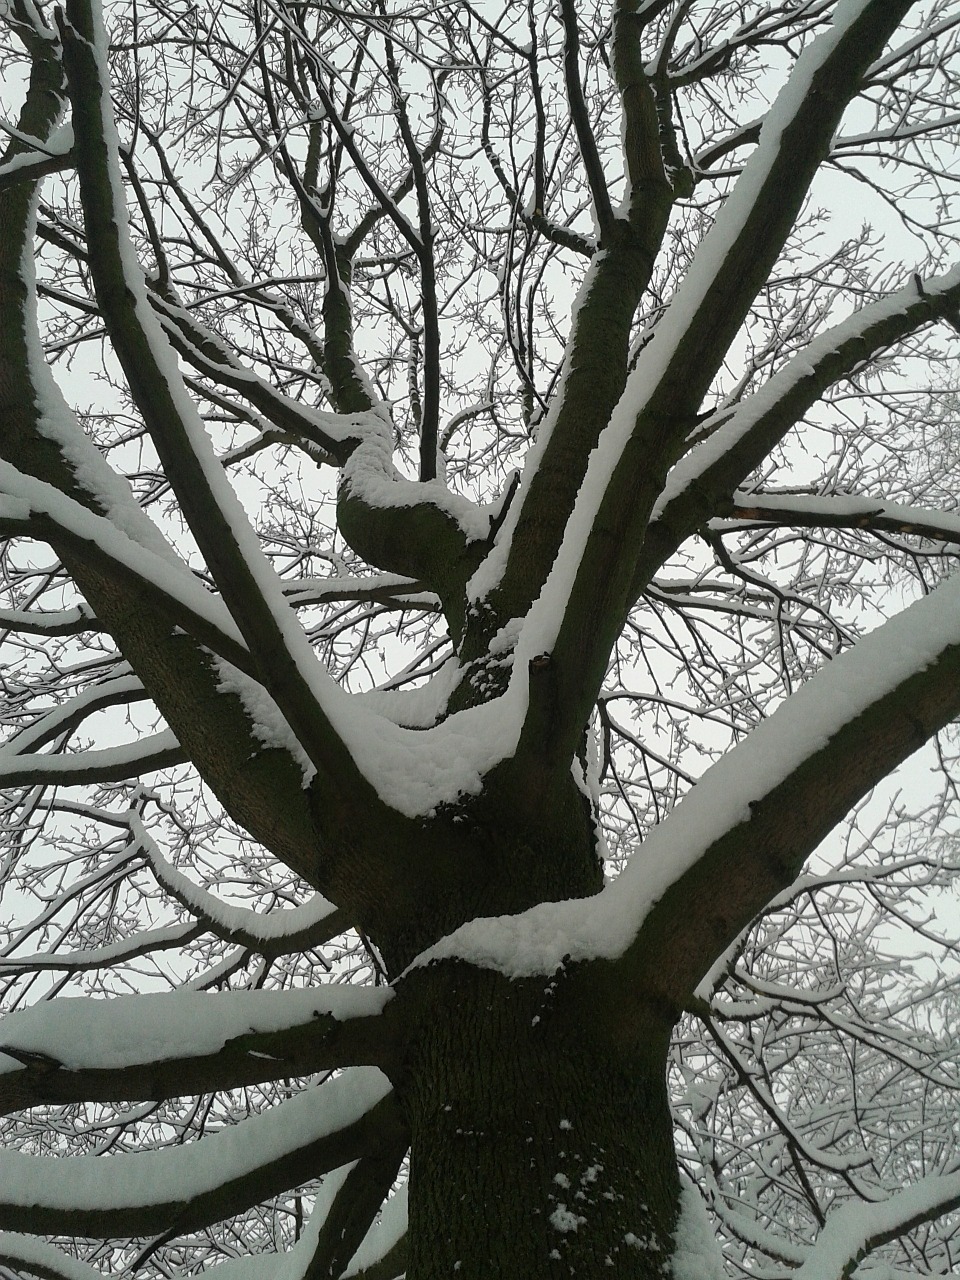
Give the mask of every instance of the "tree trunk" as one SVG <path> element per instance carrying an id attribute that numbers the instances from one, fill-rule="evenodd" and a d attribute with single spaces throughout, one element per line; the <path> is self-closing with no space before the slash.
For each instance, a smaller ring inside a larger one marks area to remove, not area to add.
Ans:
<path id="1" fill-rule="evenodd" d="M 624 1020 L 610 1020 L 585 974 L 561 969 L 552 979 L 510 981 L 499 974 L 452 961 L 415 972 L 404 981 L 400 998 L 409 1002 L 417 1027 L 397 1091 L 411 1128 L 409 1280 L 494 1280 L 557 1280 L 571 1276 L 663 1280 L 678 1212 L 679 1187 L 665 1079 L 670 1019 L 654 1011 L 630 1022 L 647 1033 L 624 1035 Z"/>

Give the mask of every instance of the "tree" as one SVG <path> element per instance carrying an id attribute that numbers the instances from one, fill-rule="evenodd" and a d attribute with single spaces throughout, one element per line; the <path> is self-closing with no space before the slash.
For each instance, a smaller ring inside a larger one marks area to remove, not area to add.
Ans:
<path id="1" fill-rule="evenodd" d="M 960 712 L 956 481 L 949 378 L 960 308 L 955 246 L 959 10 L 951 0 L 636 0 L 558 5 L 302 4 L 290 0 L 112 5 L 7 0 L 5 68 L 23 94 L 0 167 L 0 521 L 4 538 L 6 941 L 0 1096 L 9 1119 L 0 1183 L 0 1257 L 18 1273 L 85 1280 L 107 1268 L 342 1277 L 721 1276 L 948 1274 L 958 1262 L 954 946 L 931 912 L 957 869 L 951 722 Z M 874 797 L 874 788 L 928 741 L 941 781 L 923 800 Z M 892 959 L 911 935 L 944 968 Z"/>

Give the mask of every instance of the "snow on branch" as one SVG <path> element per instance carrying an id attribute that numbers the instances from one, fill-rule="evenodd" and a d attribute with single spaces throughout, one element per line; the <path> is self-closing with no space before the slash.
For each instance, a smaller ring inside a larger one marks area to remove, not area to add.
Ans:
<path id="1" fill-rule="evenodd" d="M 356 1068 L 321 1085 L 312 1086 L 269 1111 L 173 1150 L 111 1156 L 47 1157 L 0 1151 L 0 1227 L 26 1228 L 36 1234 L 80 1234 L 104 1238 L 119 1235 L 146 1235 L 168 1230 L 173 1223 L 184 1232 L 204 1227 L 376 1149 L 385 1137 L 393 1141 L 400 1127 L 388 1080 L 377 1068 Z"/>
<path id="2" fill-rule="evenodd" d="M 109 572 L 130 581 L 142 594 L 205 644 L 246 671 L 251 665 L 242 635 L 219 600 L 205 589 L 183 562 L 168 557 L 134 539 L 105 515 L 98 515 L 52 485 L 28 475 L 0 459 L 0 491 L 4 498 L 4 507 L 0 507 L 0 532 L 12 536 L 26 536 L 63 544 L 93 555 Z"/>
<path id="3" fill-rule="evenodd" d="M 184 763 L 189 759 L 172 731 L 165 730 L 134 742 L 114 747 L 59 754 L 37 753 L 0 753 L 0 786 L 11 787 L 42 785 L 75 786 L 93 783 L 117 782 Z"/>
<path id="4" fill-rule="evenodd" d="M 711 528 L 719 530 L 760 522 L 781 525 L 852 528 L 911 536 L 918 536 L 953 545 L 960 544 L 960 515 L 844 493 L 824 495 L 784 492 L 736 491 L 729 505 L 720 507 L 720 514 L 727 518 L 711 521 Z"/>
<path id="5" fill-rule="evenodd" d="M 960 1207 L 960 1171 L 948 1174 L 928 1176 L 886 1199 L 875 1203 L 849 1203 L 833 1210 L 804 1264 L 793 1275 L 792 1280 L 843 1280 L 851 1274 L 851 1268 L 871 1251 L 904 1235 L 921 1225 Z"/>
<path id="6" fill-rule="evenodd" d="M 372 430 L 382 428 L 382 422 L 376 412 L 341 414 L 322 411 L 284 395 L 263 378 L 244 366 L 225 342 L 199 322 L 186 307 L 151 293 L 150 300 L 162 318 L 166 332 L 176 350 L 206 377 L 239 393 L 262 413 L 266 419 L 282 430 L 309 441 L 327 453 L 340 466 L 359 441 Z"/>
<path id="7" fill-rule="evenodd" d="M 301 1035 L 311 1027 L 317 1044 L 332 1033 L 335 1024 L 378 1017 L 391 1001 L 390 988 L 366 988 L 339 984 L 285 991 L 248 990 L 211 993 L 184 991 L 121 996 L 109 999 L 79 997 L 41 1003 L 0 1017 L 0 1078 L 36 1063 L 72 1073 L 119 1071 L 213 1057 L 233 1042 L 235 1053 L 263 1054 L 269 1037 Z"/>
<path id="8" fill-rule="evenodd" d="M 348 923 L 334 905 L 318 895 L 298 907 L 262 913 L 225 903 L 193 882 L 166 859 L 135 813 L 130 814 L 130 827 L 134 842 L 144 853 L 159 884 L 204 925 L 206 929 L 222 939 L 260 954 L 272 956 L 304 951 L 328 941 L 348 927 Z"/>
<path id="9" fill-rule="evenodd" d="M 0 1264 L 37 1277 L 41 1280 L 103 1280 L 104 1274 L 101 1270 L 72 1257 L 45 1241 L 17 1232 L 0 1231 Z"/>
<path id="10" fill-rule="evenodd" d="M 682 541 L 717 513 L 717 505 L 727 501 L 753 469 L 821 397 L 826 389 L 851 373 L 858 366 L 923 326 L 953 314 L 960 305 L 960 269 L 959 265 L 943 275 L 923 280 L 917 277 L 907 285 L 866 306 L 811 341 L 760 388 L 737 405 L 700 424 L 689 443 L 695 446 L 671 471 L 654 510 L 633 582 L 637 593 Z"/>
<path id="11" fill-rule="evenodd" d="M 283 595 L 281 587 L 240 502 L 215 455 L 200 415 L 186 390 L 173 351 L 148 298 L 142 272 L 131 241 L 118 158 L 119 146 L 110 98 L 105 35 L 98 5 L 87 0 L 70 0 L 62 27 L 65 65 L 70 86 L 78 151 L 78 168 L 93 279 L 103 318 L 132 394 L 154 442 L 189 526 L 255 661 L 258 677 L 275 699 L 313 763 L 342 790 L 349 787 L 376 800 L 327 713 L 340 689 L 323 669 Z"/>
<path id="12" fill-rule="evenodd" d="M 48 712 L 41 714 L 7 740 L 0 749 L 0 762 L 4 757 L 17 756 L 38 749 L 73 731 L 89 716 L 108 707 L 140 701 L 147 696 L 139 679 L 131 674 L 122 674 L 91 687 Z"/>

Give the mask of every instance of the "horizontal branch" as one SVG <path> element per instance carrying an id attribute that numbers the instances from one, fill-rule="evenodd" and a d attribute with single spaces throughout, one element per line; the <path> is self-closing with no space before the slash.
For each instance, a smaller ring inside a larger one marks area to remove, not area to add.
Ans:
<path id="1" fill-rule="evenodd" d="M 0 1153 L 0 1228 L 14 1227 L 37 1234 L 78 1235 L 100 1238 L 196 1231 L 240 1212 L 396 1141 L 403 1130 L 398 1107 L 384 1076 L 374 1068 L 358 1068 L 321 1085 L 314 1085 L 265 1113 L 176 1149 L 113 1156 L 39 1157 L 7 1151 Z"/>
<path id="2" fill-rule="evenodd" d="M 806 494 L 737 491 L 731 501 L 718 503 L 717 518 L 711 522 L 711 529 L 719 531 L 744 525 L 770 524 L 778 526 L 856 529 L 919 537 L 956 546 L 960 544 L 960 517 L 950 512 L 943 512 L 851 494 L 810 495 Z"/>
<path id="3" fill-rule="evenodd" d="M 11 633 L 54 637 L 103 631 L 102 627 L 87 603 L 81 603 L 71 608 L 57 611 L 4 609 L 0 610 L 0 631 Z"/>
<path id="4" fill-rule="evenodd" d="M 140 931 L 115 942 L 103 946 L 61 952 L 49 951 L 17 956 L 6 955 L 0 958 L 0 975 L 45 972 L 66 972 L 75 973 L 121 965 L 133 959 L 160 951 L 182 948 L 206 932 L 205 927 L 193 920 L 178 924 Z"/>
<path id="5" fill-rule="evenodd" d="M 115 782 L 142 776 L 147 773 L 187 763 L 189 757 L 170 730 L 166 730 L 121 746 L 55 754 L 40 753 L 0 754 L 0 787 L 17 787 L 43 785 L 74 786 Z"/>
<path id="6" fill-rule="evenodd" d="M 791 1280 L 846 1280 L 861 1259 L 874 1250 L 907 1234 L 916 1228 L 960 1207 L 960 1171 L 941 1176 L 929 1176 L 879 1202 L 843 1204 L 831 1212 L 811 1252 L 801 1267 L 792 1274 Z"/>
<path id="7" fill-rule="evenodd" d="M 108 999 L 63 998 L 9 1014 L 0 1020 L 0 1114 L 32 1106 L 84 1102 L 125 1102 L 163 1099 L 231 1089 L 345 1066 L 391 1066 L 394 1053 L 393 1020 L 385 1016 L 390 990 L 344 986 L 300 990 L 202 993 L 178 992 Z"/>

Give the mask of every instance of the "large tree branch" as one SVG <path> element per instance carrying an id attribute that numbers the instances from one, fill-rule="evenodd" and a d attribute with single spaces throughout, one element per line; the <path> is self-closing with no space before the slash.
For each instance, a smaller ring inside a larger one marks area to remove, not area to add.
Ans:
<path id="1" fill-rule="evenodd" d="M 728 529 L 774 526 L 778 527 L 851 529 L 921 538 L 957 547 L 960 542 L 960 519 L 954 514 L 851 494 L 839 493 L 825 496 L 802 493 L 758 491 L 736 491 L 729 501 L 718 503 L 717 516 L 710 524 L 711 531 L 722 532 Z"/>
<path id="2" fill-rule="evenodd" d="M 332 1069 L 369 1065 L 392 1071 L 398 1054 L 397 1026 L 385 990 L 329 987 L 287 992 L 260 991 L 207 994 L 180 992 L 100 1000 L 79 998 L 46 1003 L 0 1018 L 0 1115 L 37 1105 L 156 1100 L 220 1091 Z"/>
<path id="3" fill-rule="evenodd" d="M 313 1230 L 312 1218 L 307 1237 L 297 1247 L 312 1246 L 312 1256 L 304 1274 L 311 1276 L 340 1277 L 365 1239 L 377 1214 L 387 1199 L 407 1150 L 408 1140 L 402 1129 L 398 1130 L 393 1142 L 384 1142 L 376 1153 L 363 1158 L 348 1172 L 317 1230 Z"/>
<path id="4" fill-rule="evenodd" d="M 103 625 L 114 637 L 186 751 L 232 816 L 309 882 L 316 879 L 316 834 L 298 762 L 282 749 L 264 749 L 240 697 L 220 690 L 221 677 L 208 654 L 128 581 L 122 581 L 82 547 L 62 548 L 64 563 Z M 107 516 L 130 537 L 158 556 L 169 557 L 170 549 L 136 504 L 128 487 L 111 471 L 65 404 L 43 358 L 35 323 L 36 297 L 31 246 L 36 184 L 23 183 L 0 194 L 0 341 L 0 405 L 5 428 L 0 449 L 7 460 L 100 517 Z M 58 44 L 52 39 L 36 40 L 31 85 L 19 123 L 21 132 L 44 139 L 57 122 L 63 103 Z"/>
<path id="5" fill-rule="evenodd" d="M 557 620 L 542 628 L 549 659 L 531 672 L 529 711 L 517 754 L 518 763 L 536 761 L 548 774 L 567 769 L 588 718 L 629 606 L 636 556 L 670 464 L 683 447 L 703 395 L 786 240 L 846 106 L 858 90 L 863 75 L 912 4 L 909 0 L 846 0 L 831 32 L 819 39 L 800 59 L 767 118 L 757 150 L 698 251 L 692 266 L 636 366 L 588 468 L 564 541 L 538 606 Z"/>
<path id="6" fill-rule="evenodd" d="M 826 666 L 706 774 L 638 849 L 619 878 L 593 898 L 543 904 L 517 915 L 468 923 L 418 957 L 417 964 L 454 957 L 520 977 L 549 973 L 569 961 L 601 961 L 583 968 L 583 992 L 593 991 L 598 1011 L 609 1007 L 629 1034 L 631 1000 L 651 1002 L 676 1018 L 711 965 L 768 902 L 792 883 L 809 854 L 862 796 L 960 712 L 960 579 L 958 575 L 877 629 Z M 612 993 L 609 1006 L 601 996 L 605 989 Z"/>
<path id="7" fill-rule="evenodd" d="M 348 790 L 375 806 L 377 797 L 328 717 L 320 691 L 332 682 L 321 669 L 311 646 L 282 598 L 279 585 L 240 504 L 215 457 L 196 409 L 185 389 L 174 358 L 150 305 L 129 239 L 117 159 L 117 145 L 105 69 L 105 35 L 89 0 L 70 0 L 62 33 L 65 63 L 71 93 L 81 195 L 95 291 L 113 347 L 187 521 L 258 666 L 260 680 L 276 700 L 312 763 L 341 791 Z"/>
<path id="8" fill-rule="evenodd" d="M 122 781 L 188 762 L 189 757 L 171 731 L 167 730 L 125 745 L 70 753 L 22 753 L 0 754 L 0 787 L 16 787 L 44 785 L 75 786 Z"/>
<path id="9" fill-rule="evenodd" d="M 183 1147 L 167 1151 L 116 1156 L 107 1161 L 91 1155 L 58 1159 L 7 1152 L 0 1154 L 3 1181 L 0 1193 L 0 1226 L 36 1233 L 100 1237 L 147 1235 L 174 1229 L 179 1233 L 201 1229 L 363 1156 L 398 1144 L 404 1128 L 397 1104 L 383 1076 L 374 1069 L 361 1068 L 320 1086 L 313 1086 L 269 1112 Z"/>
<path id="10" fill-rule="evenodd" d="M 132 838 L 146 856 L 159 884 L 203 925 L 204 930 L 233 945 L 267 957 L 294 954 L 321 946 L 351 927 L 349 919 L 318 894 L 312 901 L 293 908 L 276 910 L 265 913 L 228 905 L 206 890 L 197 885 L 166 860 L 136 814 L 130 814 L 130 825 Z"/>

